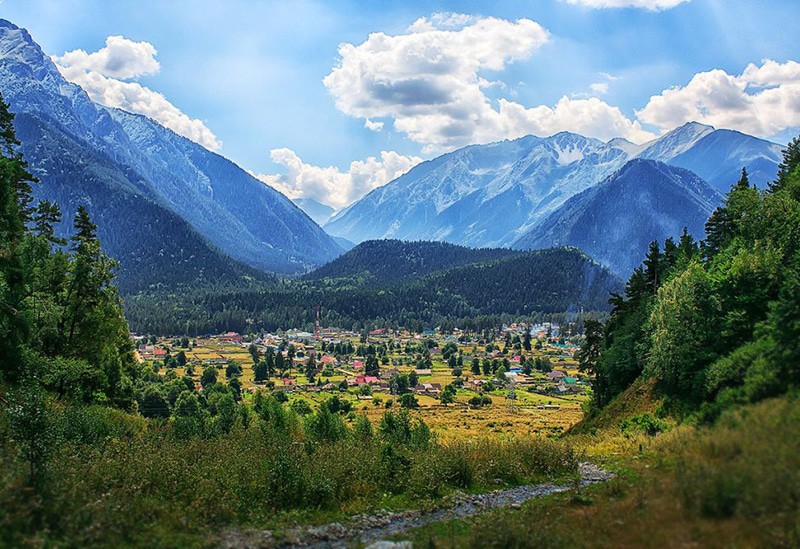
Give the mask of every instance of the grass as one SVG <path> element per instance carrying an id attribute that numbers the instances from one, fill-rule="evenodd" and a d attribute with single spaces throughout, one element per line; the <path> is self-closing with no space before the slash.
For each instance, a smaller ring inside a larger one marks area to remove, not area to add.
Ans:
<path id="1" fill-rule="evenodd" d="M 416 547 L 675 547 L 683 546 L 722 547 L 791 547 L 800 545 L 800 398 L 784 397 L 728 413 L 712 428 L 680 427 L 654 438 L 641 453 L 620 446 L 618 454 L 627 456 L 606 461 L 607 465 L 616 469 L 619 477 L 605 484 L 529 502 L 520 510 L 501 510 L 468 520 L 453 521 L 420 529 L 411 535 Z"/>
<path id="2" fill-rule="evenodd" d="M 177 439 L 170 424 L 148 421 L 101 407 L 59 410 L 54 416 L 61 440 L 47 466 L 45 480 L 38 492 L 25 487 L 25 470 L 0 413 L 0 502 L 0 546 L 39 544 L 75 546 L 204 546 L 230 526 L 282 529 L 297 521 L 313 523 L 381 508 L 421 507 L 455 490 L 481 490 L 573 474 L 579 458 L 569 444 L 541 439 L 520 441 L 426 442 L 422 439 L 391 443 L 377 435 L 363 436 L 352 431 L 336 442 L 320 442 L 305 432 L 302 421 L 288 413 L 281 423 L 252 418 L 226 435 Z"/>

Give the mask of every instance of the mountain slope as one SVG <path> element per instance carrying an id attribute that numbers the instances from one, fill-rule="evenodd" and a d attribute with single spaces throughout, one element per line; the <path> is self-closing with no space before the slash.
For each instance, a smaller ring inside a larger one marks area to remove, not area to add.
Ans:
<path id="1" fill-rule="evenodd" d="M 780 161 L 781 146 L 740 133 L 690 122 L 647 144 L 636 145 L 618 137 L 606 143 L 565 132 L 548 138 L 528 136 L 512 141 L 466 147 L 416 166 L 406 174 L 369 194 L 332 218 L 325 226 L 328 233 L 357 242 L 370 239 L 389 238 L 435 240 L 476 247 L 507 246 L 523 236 L 571 197 L 599 183 L 635 157 L 656 160 L 694 171 L 724 193 L 738 178 L 741 168 L 746 166 L 760 186 L 774 178 Z"/>
<path id="2" fill-rule="evenodd" d="M 589 310 L 607 310 L 609 294 L 622 288 L 621 279 L 579 250 L 572 248 L 556 248 L 513 255 L 499 260 L 463 266 L 427 276 L 415 284 L 433 294 L 451 294 L 459 297 L 478 314 L 496 314 L 501 312 L 507 314 L 528 315 L 538 312 L 555 312 Z"/>
<path id="3" fill-rule="evenodd" d="M 579 248 L 620 275 L 626 276 L 643 260 L 649 243 L 654 240 L 662 241 L 669 237 L 678 237 L 685 226 L 698 239 L 704 237 L 704 223 L 723 198 L 716 190 L 690 171 L 651 160 L 637 159 L 629 162 L 617 173 L 604 182 L 568 200 L 542 223 L 512 245 L 516 249 L 536 249 L 567 245 Z"/>
<path id="4" fill-rule="evenodd" d="M 765 188 L 767 183 L 775 179 L 777 167 L 781 160 L 781 152 L 783 148 L 779 145 L 732 130 L 716 130 L 712 127 L 694 123 L 689 123 L 670 132 L 642 151 L 637 157 L 657 160 L 692 171 L 724 194 L 728 192 L 733 184 L 738 180 L 743 167 L 747 169 L 752 182 L 761 188 Z"/>
<path id="5" fill-rule="evenodd" d="M 418 278 L 436 272 L 469 264 L 504 258 L 519 253 L 506 249 L 473 249 L 446 243 L 425 241 L 411 242 L 396 240 L 373 240 L 362 243 L 338 258 L 303 277 L 304 280 L 359 278 L 371 285 L 392 284 Z"/>
<path id="6" fill-rule="evenodd" d="M 332 216 L 336 212 L 333 208 L 325 204 L 323 204 L 312 198 L 296 198 L 291 200 L 310 217 L 316 223 L 321 226 L 325 224 Z"/>
<path id="7" fill-rule="evenodd" d="M 68 234 L 72 231 L 71 222 L 79 204 L 86 205 L 98 227 L 98 235 L 105 251 L 123 265 L 116 284 L 123 294 L 179 285 L 202 285 L 224 281 L 231 284 L 253 280 L 267 280 L 267 276 L 234 261 L 210 244 L 179 216 L 150 199 L 130 182 L 116 164 L 107 157 L 91 153 L 84 143 L 31 114 L 24 113 L 15 116 L 15 126 L 18 138 L 24 143 L 35 143 L 33 147 L 25 147 L 32 173 L 47 184 L 46 194 L 41 192 L 42 183 L 34 185 L 35 195 L 44 195 L 62 205 L 63 221 L 57 229 L 60 234 Z M 50 153 L 55 150 L 61 151 L 57 156 Z"/>
<path id="8" fill-rule="evenodd" d="M 620 147 L 573 134 L 562 133 L 546 139 L 531 136 L 485 145 L 467 147 L 418 165 L 406 174 L 369 194 L 332 218 L 325 227 L 329 233 L 357 242 L 380 238 L 396 238 L 410 240 L 440 240 L 473 247 L 494 247 L 508 245 L 528 227 L 573 195 L 587 188 L 620 167 L 628 155 Z"/>
<path id="9" fill-rule="evenodd" d="M 416 330 L 444 325 L 476 329 L 496 326 L 506 318 L 546 318 L 554 314 L 575 319 L 574 313 L 609 310 L 609 293 L 622 291 L 622 281 L 607 269 L 573 247 L 521 253 L 517 252 L 500 259 L 468 264 L 419 277 L 411 275 L 398 283 L 362 284 L 352 278 L 290 281 L 268 287 L 204 289 L 135 296 L 127 301 L 126 315 L 133 329 L 143 333 L 207 333 L 230 329 L 241 331 L 257 326 L 272 331 L 294 327 L 312 328 L 317 305 L 321 308 L 322 325 L 356 329 L 379 326 L 404 326 Z"/>
<path id="10" fill-rule="evenodd" d="M 114 178 L 113 184 L 136 190 L 160 206 L 169 210 L 187 222 L 207 240 L 234 258 L 257 268 L 289 273 L 302 271 L 332 259 L 341 251 L 335 242 L 286 197 L 258 181 L 231 162 L 176 134 L 145 117 L 103 107 L 93 103 L 79 87 L 65 81 L 53 64 L 25 30 L 0 19 L 0 90 L 15 113 L 30 113 L 57 132 L 68 136 L 98 162 L 114 164 L 122 179 Z M 57 150 L 35 150 L 40 144 L 23 141 L 23 152 L 44 163 L 61 153 Z M 40 170 L 41 185 L 36 188 L 36 198 L 51 198 L 55 193 L 50 182 L 47 167 L 43 165 Z M 116 228 L 111 224 L 101 228 L 112 234 Z M 125 233 L 118 233 L 117 238 L 126 238 Z M 123 261 L 123 272 L 129 266 Z"/>

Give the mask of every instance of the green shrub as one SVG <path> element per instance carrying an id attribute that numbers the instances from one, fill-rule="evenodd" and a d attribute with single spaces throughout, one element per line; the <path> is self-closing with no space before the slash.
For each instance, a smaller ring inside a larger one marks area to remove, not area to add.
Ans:
<path id="1" fill-rule="evenodd" d="M 650 436 L 654 436 L 666 430 L 666 424 L 649 413 L 643 413 L 622 421 L 620 424 L 620 429 L 625 435 L 630 435 L 634 433 L 641 433 Z"/>

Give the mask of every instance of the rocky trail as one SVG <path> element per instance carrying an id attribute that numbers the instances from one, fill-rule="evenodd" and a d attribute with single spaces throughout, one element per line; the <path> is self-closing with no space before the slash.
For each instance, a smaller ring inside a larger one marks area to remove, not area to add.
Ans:
<path id="1" fill-rule="evenodd" d="M 410 544 L 381 543 L 382 541 L 416 528 L 443 521 L 469 517 L 500 508 L 518 508 L 528 500 L 571 490 L 576 488 L 609 480 L 613 474 L 589 463 L 581 463 L 580 468 L 580 481 L 576 483 L 555 484 L 549 483 L 526 485 L 475 495 L 464 495 L 451 499 L 446 506 L 427 511 L 414 510 L 398 512 L 382 511 L 368 515 L 355 515 L 348 524 L 334 523 L 318 526 L 298 527 L 287 532 L 279 539 L 269 530 L 230 531 L 225 536 L 220 547 L 279 548 L 289 547 L 322 548 L 344 548 L 358 544 L 373 545 L 377 547 L 410 547 Z"/>

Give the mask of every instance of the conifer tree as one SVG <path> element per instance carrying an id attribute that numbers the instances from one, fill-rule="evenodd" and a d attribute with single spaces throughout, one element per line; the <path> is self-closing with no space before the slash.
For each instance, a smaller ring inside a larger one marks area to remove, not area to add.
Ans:
<path id="1" fill-rule="evenodd" d="M 27 294 L 25 271 L 21 254 L 21 248 L 26 232 L 26 221 L 30 218 L 31 184 L 35 179 L 27 170 L 27 166 L 18 150 L 19 142 L 14 134 L 13 123 L 14 115 L 9 110 L 8 106 L 0 95 L 0 339 L 3 343 L 0 347 L 0 375 L 6 375 L 13 378 L 19 373 L 21 359 L 21 349 L 28 336 L 30 328 L 29 318 L 25 313 L 24 300 Z"/>

